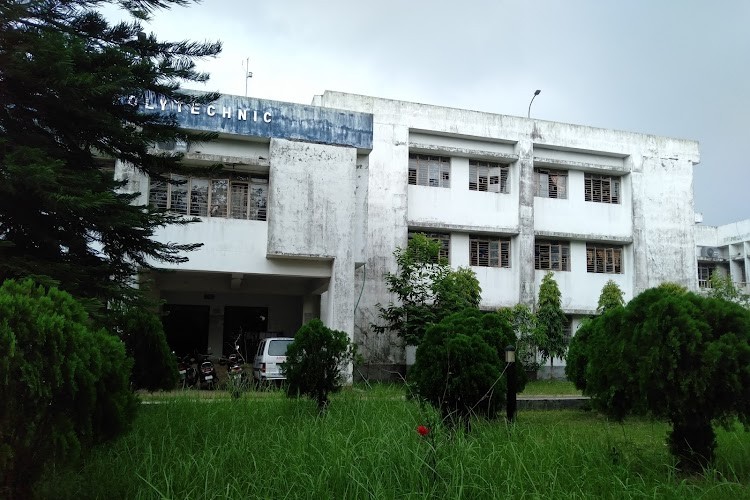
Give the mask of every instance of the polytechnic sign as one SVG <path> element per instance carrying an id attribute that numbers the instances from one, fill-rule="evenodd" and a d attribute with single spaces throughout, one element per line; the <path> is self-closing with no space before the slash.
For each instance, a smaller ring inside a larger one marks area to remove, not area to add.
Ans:
<path id="1" fill-rule="evenodd" d="M 167 113 L 174 114 L 179 125 L 187 129 L 263 138 L 279 138 L 334 145 L 348 146 L 366 150 L 372 150 L 373 117 L 371 114 L 237 96 L 224 95 L 212 103 L 206 104 L 179 102 L 151 93 L 140 98 L 132 96 L 127 99 L 129 103 L 140 108 L 147 113 Z"/>

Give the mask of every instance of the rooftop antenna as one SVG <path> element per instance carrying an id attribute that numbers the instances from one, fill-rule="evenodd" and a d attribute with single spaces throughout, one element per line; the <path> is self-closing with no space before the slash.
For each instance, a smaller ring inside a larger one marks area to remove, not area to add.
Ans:
<path id="1" fill-rule="evenodd" d="M 252 79 L 253 74 L 249 69 L 249 58 L 246 58 L 246 60 L 243 64 L 243 66 L 245 77 L 245 97 L 247 97 L 248 93 L 248 81 L 251 77 Z"/>

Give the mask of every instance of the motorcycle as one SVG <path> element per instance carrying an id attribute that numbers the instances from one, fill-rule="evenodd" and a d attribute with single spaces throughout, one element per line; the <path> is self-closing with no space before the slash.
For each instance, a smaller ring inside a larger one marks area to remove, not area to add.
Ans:
<path id="1" fill-rule="evenodd" d="M 195 360 L 189 356 L 179 357 L 177 362 L 180 387 L 184 389 L 195 386 L 198 379 L 198 372 L 194 364 Z"/>
<path id="2" fill-rule="evenodd" d="M 209 358 L 208 355 L 204 355 L 198 371 L 200 388 L 215 389 L 217 382 L 217 373 L 213 363 Z"/>
<path id="3" fill-rule="evenodd" d="M 244 368 L 245 360 L 242 356 L 239 343 L 240 335 L 234 340 L 234 352 L 227 356 L 227 387 L 233 398 L 234 397 L 239 397 L 245 387 L 247 380 L 247 375 Z"/>

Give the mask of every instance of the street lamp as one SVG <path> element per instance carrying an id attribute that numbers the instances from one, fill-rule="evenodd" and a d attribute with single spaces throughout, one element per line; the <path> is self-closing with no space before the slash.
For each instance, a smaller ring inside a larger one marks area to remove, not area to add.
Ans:
<path id="1" fill-rule="evenodd" d="M 531 105 L 533 102 L 535 97 L 541 93 L 541 90 L 539 89 L 535 90 L 535 91 L 529 104 L 527 116 L 527 118 L 530 118 L 530 113 Z"/>
<path id="2" fill-rule="evenodd" d="M 517 394 L 516 357 L 516 348 L 512 345 L 510 345 L 505 348 L 505 355 L 507 379 L 506 407 L 507 413 L 507 418 L 509 422 L 514 422 L 517 406 Z"/>

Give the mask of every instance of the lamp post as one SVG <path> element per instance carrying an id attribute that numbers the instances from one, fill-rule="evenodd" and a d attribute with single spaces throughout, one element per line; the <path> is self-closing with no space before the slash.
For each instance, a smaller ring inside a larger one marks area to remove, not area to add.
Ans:
<path id="1" fill-rule="evenodd" d="M 505 353 L 507 380 L 506 408 L 507 412 L 507 419 L 510 423 L 514 421 L 517 408 L 517 401 L 516 397 L 517 389 L 516 361 L 515 356 L 516 351 L 514 346 L 510 345 L 505 348 Z"/>
<path id="2" fill-rule="evenodd" d="M 535 90 L 535 91 L 529 104 L 527 116 L 527 118 L 530 118 L 530 113 L 531 105 L 533 102 L 536 96 L 540 94 L 541 92 L 541 90 L 539 89 Z"/>

